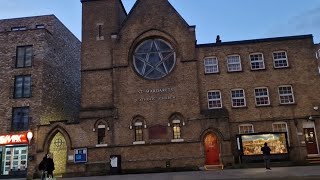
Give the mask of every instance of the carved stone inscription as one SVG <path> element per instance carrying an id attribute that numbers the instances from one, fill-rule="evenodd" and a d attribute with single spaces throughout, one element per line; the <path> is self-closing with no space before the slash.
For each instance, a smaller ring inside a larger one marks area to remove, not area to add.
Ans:
<path id="1" fill-rule="evenodd" d="M 175 89 L 173 88 L 156 88 L 154 89 L 142 89 L 138 90 L 138 94 L 142 96 L 134 101 L 139 102 L 149 102 L 163 100 L 173 100 L 177 98 L 171 93 L 175 92 Z"/>

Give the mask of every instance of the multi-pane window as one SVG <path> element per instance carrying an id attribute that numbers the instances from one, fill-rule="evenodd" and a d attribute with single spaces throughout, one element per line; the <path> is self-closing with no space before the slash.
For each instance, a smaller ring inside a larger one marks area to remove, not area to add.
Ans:
<path id="1" fill-rule="evenodd" d="M 250 57 L 251 66 L 251 70 L 256 70 L 265 69 L 264 58 L 262 53 L 253 53 L 255 54 L 251 54 Z"/>
<path id="2" fill-rule="evenodd" d="M 272 124 L 273 132 L 286 132 L 288 140 L 289 143 L 289 136 L 288 132 L 287 123 L 283 122 L 277 122 Z"/>
<path id="3" fill-rule="evenodd" d="M 135 141 L 143 141 L 143 123 L 139 121 L 137 123 L 136 121 L 134 125 L 135 131 Z"/>
<path id="4" fill-rule="evenodd" d="M 243 125 L 239 125 L 239 134 L 243 134 L 254 133 L 253 125 L 251 124 L 241 124 Z"/>
<path id="5" fill-rule="evenodd" d="M 30 67 L 32 66 L 32 60 L 33 52 L 32 54 L 33 48 L 32 46 L 18 46 L 16 50 L 16 66 L 17 68 Z"/>
<path id="6" fill-rule="evenodd" d="M 204 59 L 205 72 L 206 74 L 213 73 L 218 73 L 219 71 L 218 65 L 218 61 L 216 57 L 208 57 Z"/>
<path id="7" fill-rule="evenodd" d="M 239 55 L 231 55 L 227 57 L 228 71 L 228 72 L 241 71 L 242 69 L 241 64 L 241 60 Z"/>
<path id="8" fill-rule="evenodd" d="M 231 90 L 231 97 L 232 103 L 232 107 L 245 107 L 246 105 L 245 97 L 245 93 L 243 89 L 233 89 L 235 90 Z"/>
<path id="9" fill-rule="evenodd" d="M 222 105 L 221 94 L 219 90 L 212 90 L 214 91 L 209 91 L 207 95 L 208 97 L 208 107 L 209 109 L 213 109 L 222 108 Z"/>
<path id="10" fill-rule="evenodd" d="M 290 104 L 294 103 L 294 97 L 292 88 L 289 84 L 288 86 L 280 86 L 278 90 L 279 92 L 280 105 L 281 104 Z"/>
<path id="11" fill-rule="evenodd" d="M 284 51 L 279 51 L 277 52 L 273 52 L 274 67 L 277 68 L 284 68 L 289 66 L 288 64 L 287 53 Z"/>
<path id="12" fill-rule="evenodd" d="M 257 106 L 270 105 L 269 97 L 268 88 L 264 87 L 259 87 L 261 88 L 255 88 L 255 98 L 256 104 Z"/>
<path id="13" fill-rule="evenodd" d="M 173 124 L 173 139 L 181 139 L 181 129 L 180 120 L 174 120 L 172 124 Z"/>
<path id="14" fill-rule="evenodd" d="M 14 98 L 26 98 L 31 96 L 31 76 L 29 75 L 25 75 L 27 76 L 17 76 L 15 77 L 14 92 Z"/>
<path id="15" fill-rule="evenodd" d="M 287 132 L 287 123 L 283 122 L 276 122 L 278 123 L 274 123 L 272 124 L 273 130 L 273 132 Z"/>
<path id="16" fill-rule="evenodd" d="M 13 108 L 13 112 L 12 123 L 11 127 L 12 131 L 21 131 L 28 130 L 29 122 L 29 107 L 16 107 L 18 108 Z"/>
<path id="17" fill-rule="evenodd" d="M 105 137 L 105 125 L 101 124 L 99 125 L 98 126 L 98 144 L 105 144 L 105 139 L 104 141 Z"/>

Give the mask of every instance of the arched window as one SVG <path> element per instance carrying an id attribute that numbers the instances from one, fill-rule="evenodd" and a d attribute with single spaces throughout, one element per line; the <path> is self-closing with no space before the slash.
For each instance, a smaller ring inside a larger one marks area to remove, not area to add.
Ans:
<path id="1" fill-rule="evenodd" d="M 135 140 L 136 142 L 141 141 L 143 141 L 143 122 L 139 121 L 137 121 L 134 123 L 135 135 Z"/>
<path id="2" fill-rule="evenodd" d="M 174 120 L 172 121 L 173 135 L 173 139 L 181 139 L 181 127 L 180 120 Z"/>
<path id="3" fill-rule="evenodd" d="M 98 127 L 98 144 L 106 144 L 105 139 L 105 132 L 106 126 L 103 124 L 99 124 Z"/>

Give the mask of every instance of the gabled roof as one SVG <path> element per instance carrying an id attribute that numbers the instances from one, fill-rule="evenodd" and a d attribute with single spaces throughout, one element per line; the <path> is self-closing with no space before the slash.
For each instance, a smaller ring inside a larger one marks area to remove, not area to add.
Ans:
<path id="1" fill-rule="evenodd" d="M 131 9 L 126 18 L 123 22 L 121 26 L 121 28 L 125 26 L 127 21 L 129 20 L 132 14 L 136 9 L 140 3 L 147 1 L 151 1 L 149 0 L 137 0 Z M 172 5 L 169 1 L 170 0 L 164 0 L 167 1 L 169 5 L 172 9 L 179 17 L 183 23 L 184 23 L 187 28 L 189 27 L 189 25 L 185 20 Z M 159 1 L 161 0 L 157 0 Z"/>

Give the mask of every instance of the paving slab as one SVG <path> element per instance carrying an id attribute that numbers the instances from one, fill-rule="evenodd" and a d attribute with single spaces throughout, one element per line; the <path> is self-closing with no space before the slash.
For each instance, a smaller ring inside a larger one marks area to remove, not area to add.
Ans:
<path id="1" fill-rule="evenodd" d="M 293 167 L 275 167 L 270 170 L 266 170 L 263 168 L 257 168 L 235 169 L 230 169 L 207 171 L 197 171 L 181 172 L 159 173 L 139 174 L 117 175 L 98 176 L 90 177 L 59 178 L 56 180 L 224 180 L 235 180 L 233 179 L 242 180 L 320 180 L 320 166 L 297 166 Z"/>

